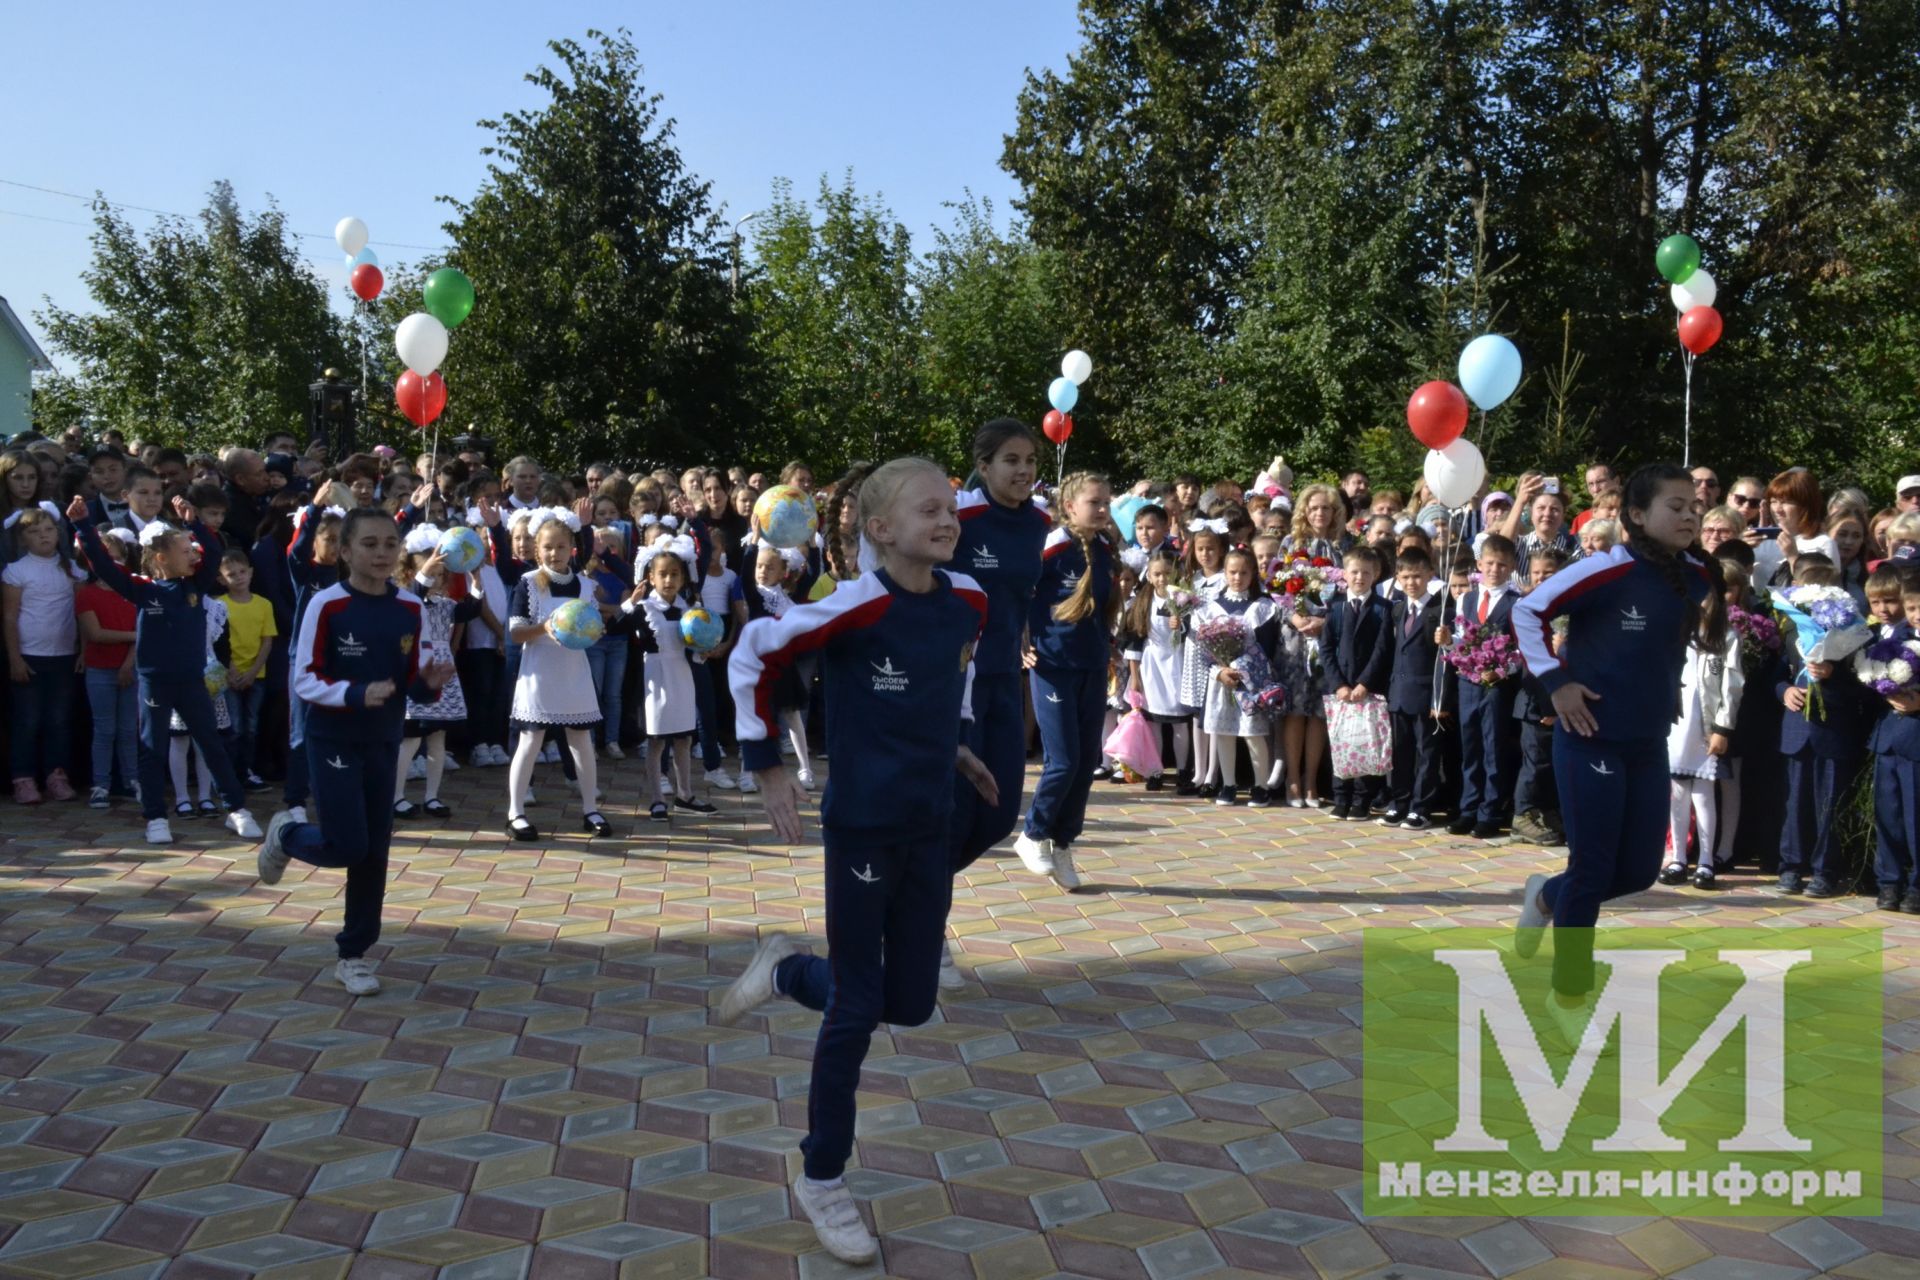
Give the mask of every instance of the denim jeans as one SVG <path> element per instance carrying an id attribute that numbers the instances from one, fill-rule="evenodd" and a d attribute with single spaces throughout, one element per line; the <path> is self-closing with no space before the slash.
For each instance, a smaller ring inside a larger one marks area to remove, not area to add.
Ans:
<path id="1" fill-rule="evenodd" d="M 230 739 L 232 763 L 243 784 L 248 775 L 255 772 L 254 751 L 263 709 L 266 703 L 268 691 L 264 680 L 257 680 L 243 692 L 230 689 L 226 692 L 230 721 L 233 727 Z"/>
<path id="2" fill-rule="evenodd" d="M 137 681 L 119 685 L 117 668 L 88 668 L 85 672 L 85 685 L 92 719 L 91 766 L 91 786 L 111 789 L 116 772 L 121 785 L 130 790 L 138 780 L 138 705 Z"/>
<path id="3" fill-rule="evenodd" d="M 630 640 L 626 635 L 609 633 L 586 651 L 594 687 L 601 707 L 602 722 L 592 733 L 596 746 L 604 746 L 608 740 L 618 741 L 621 705 Z"/>
<path id="4" fill-rule="evenodd" d="M 720 768 L 723 760 L 715 718 L 714 674 L 712 666 L 704 662 L 691 662 L 691 666 L 696 699 L 698 740 L 704 769 L 710 771 Z"/>
<path id="5" fill-rule="evenodd" d="M 11 778 L 40 780 L 53 771 L 66 769 L 71 750 L 70 708 L 75 654 L 48 656 L 24 655 L 30 674 L 28 682 L 13 685 L 13 712 L 11 748 Z"/>

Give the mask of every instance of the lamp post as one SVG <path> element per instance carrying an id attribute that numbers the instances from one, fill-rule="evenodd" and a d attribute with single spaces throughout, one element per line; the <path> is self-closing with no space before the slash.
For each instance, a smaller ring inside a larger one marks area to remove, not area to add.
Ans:
<path id="1" fill-rule="evenodd" d="M 741 227 L 759 216 L 762 211 L 754 211 L 733 222 L 732 252 L 731 293 L 737 295 L 740 278 L 740 267 Z"/>

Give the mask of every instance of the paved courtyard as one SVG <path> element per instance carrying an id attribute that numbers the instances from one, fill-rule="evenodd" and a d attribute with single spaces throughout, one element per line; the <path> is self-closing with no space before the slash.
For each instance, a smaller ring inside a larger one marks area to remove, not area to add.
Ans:
<path id="1" fill-rule="evenodd" d="M 603 771 L 623 841 L 510 845 L 504 838 L 503 770 L 451 774 L 452 823 L 405 825 L 396 842 L 377 997 L 354 1001 L 331 981 L 342 878 L 296 865 L 273 890 L 256 884 L 252 852 L 204 822 L 183 824 L 171 849 L 141 845 L 130 808 L 7 810 L 0 858 L 0 1277 L 516 1277 L 819 1280 L 853 1273 L 825 1256 L 789 1206 L 817 1015 L 786 1005 L 721 1028 L 710 1013 L 762 932 L 785 929 L 818 942 L 823 926 L 819 849 L 774 849 L 747 799 L 719 792 L 720 813 L 659 828 L 633 818 L 642 777 L 632 762 Z M 1780 900 L 1743 875 L 1724 893 L 1656 889 L 1615 919 L 1800 927 L 1869 920 L 1888 925 L 1887 1213 L 1866 1219 L 1367 1219 L 1360 1216 L 1359 933 L 1370 924 L 1508 924 L 1525 874 L 1557 864 L 1557 854 L 1341 823 L 1314 811 L 1223 809 L 1102 785 L 1079 861 L 1090 891 L 1071 896 L 989 860 L 957 887 L 953 914 L 969 984 L 927 1026 L 878 1035 L 862 1084 L 855 1193 L 884 1239 L 875 1275 L 1016 1280 L 1060 1274 L 1152 1280 L 1198 1277 L 1685 1277 L 1689 1280 L 1782 1280 L 1822 1274 L 1873 1280 L 1920 1276 L 1920 918 L 1873 913 L 1869 899 Z M 541 768 L 536 822 L 555 827 L 559 769 Z"/>

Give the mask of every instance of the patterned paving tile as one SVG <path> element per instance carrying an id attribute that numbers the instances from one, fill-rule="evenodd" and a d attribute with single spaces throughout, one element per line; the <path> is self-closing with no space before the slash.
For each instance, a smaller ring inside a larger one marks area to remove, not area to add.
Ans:
<path id="1" fill-rule="evenodd" d="M 11 814 L 0 911 L 0 1277 L 306 1277 L 843 1280 L 859 1275 L 1024 1280 L 1028 1277 L 1525 1277 L 1907 1277 L 1920 1250 L 1920 1054 L 1889 1054 L 1888 1208 L 1879 1220 L 1369 1219 L 1359 1215 L 1359 931 L 1370 924 L 1505 923 L 1517 883 L 1557 860 L 1539 850 L 1339 825 L 1320 812 L 1224 810 L 1102 785 L 1080 861 L 1099 891 L 1069 895 L 1026 877 L 1012 860 L 984 860 L 956 885 L 952 923 L 966 985 L 922 1028 L 882 1027 L 864 1067 L 851 1191 L 883 1239 L 883 1259 L 862 1271 L 828 1259 L 791 1206 L 818 1016 L 777 1003 L 728 1028 L 712 1020 L 719 994 L 769 928 L 820 946 L 823 904 L 818 848 L 776 849 L 741 796 L 717 792 L 718 814 L 660 829 L 637 819 L 641 772 L 631 763 L 602 772 L 624 841 L 513 846 L 502 838 L 501 774 L 465 769 L 449 778 L 449 800 L 471 826 L 403 826 L 396 837 L 378 998 L 352 1001 L 330 981 L 340 876 L 297 866 L 272 890 L 252 879 L 250 850 L 190 823 L 165 850 L 140 845 L 129 812 L 50 807 Z M 1874 912 L 1860 899 L 1780 900 L 1737 874 L 1717 896 L 1656 890 L 1620 918 L 1790 927 L 1860 921 L 1886 927 L 1889 1047 L 1920 1050 L 1920 922 Z M 566 807 L 544 809 L 542 826 L 567 829 Z"/>

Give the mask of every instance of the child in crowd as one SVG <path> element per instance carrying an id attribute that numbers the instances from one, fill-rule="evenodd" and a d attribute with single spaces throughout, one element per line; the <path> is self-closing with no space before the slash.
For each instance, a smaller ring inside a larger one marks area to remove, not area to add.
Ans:
<path id="1" fill-rule="evenodd" d="M 1196 646 L 1184 646 L 1181 691 L 1183 704 L 1197 709 L 1192 717 L 1193 753 L 1193 780 L 1198 797 L 1209 800 L 1217 795 L 1212 740 L 1199 709 L 1204 707 L 1211 673 Z M 1225 522 L 1194 517 L 1188 521 L 1181 576 L 1202 600 L 1215 599 L 1225 587 L 1223 568 L 1227 546 Z"/>
<path id="2" fill-rule="evenodd" d="M 1550 699 L 1536 677 L 1523 670 L 1514 701 L 1513 715 L 1517 728 L 1518 768 L 1514 789 L 1514 836 L 1547 849 L 1565 844 L 1552 756 L 1554 716 Z M 1535 548 L 1530 556 L 1530 590 L 1537 590 L 1569 562 L 1557 547 L 1544 545 Z M 1548 642 L 1557 653 L 1558 635 Z"/>
<path id="3" fill-rule="evenodd" d="M 1786 815 L 1781 837 L 1779 891 L 1785 894 L 1824 898 L 1840 894 L 1835 845 L 1841 803 L 1858 773 L 1861 751 L 1873 711 L 1869 696 L 1854 677 L 1852 663 L 1804 662 L 1792 642 L 1784 645 L 1774 684 L 1775 697 L 1787 709 L 1780 726 L 1779 750 L 1786 759 Z M 1826 556 L 1807 552 L 1794 560 L 1793 585 L 1839 586 L 1840 573 Z"/>
<path id="4" fill-rule="evenodd" d="M 617 760 L 626 756 L 620 744 L 621 704 L 632 637 L 628 628 L 609 625 L 606 633 L 586 654 L 601 712 L 601 722 L 594 732 L 596 743 L 607 758 Z M 600 498 L 593 504 L 597 520 L 605 520 L 582 534 L 592 540 L 583 572 L 596 584 L 602 611 L 611 624 L 619 615 L 619 604 L 628 592 L 632 578 L 624 538 L 610 520 L 618 506 L 609 498 Z"/>
<path id="5" fill-rule="evenodd" d="M 724 687 L 727 656 L 732 644 L 732 637 L 724 633 L 720 642 L 711 652 L 690 654 L 698 718 L 697 728 L 705 782 L 720 790 L 736 790 L 737 782 L 724 768 L 723 743 L 729 736 L 719 709 L 727 700 Z M 696 587 L 699 604 L 725 628 L 730 620 L 729 601 L 738 576 L 727 564 L 724 549 L 717 542 L 705 552 L 708 564 Z"/>
<path id="6" fill-rule="evenodd" d="M 407 699 L 403 736 L 398 746 L 392 805 L 396 818 L 411 818 L 421 813 L 440 820 L 451 816 L 451 811 L 438 796 L 445 768 L 448 730 L 466 720 L 469 711 L 455 663 L 466 628 L 481 609 L 479 599 L 468 589 L 456 600 L 453 589 L 457 575 L 450 574 L 438 550 L 442 531 L 430 524 L 417 526 L 406 535 L 398 579 L 417 600 L 421 617 L 419 640 L 421 666 L 445 665 L 456 672 L 441 684 L 434 699 Z M 426 762 L 424 801 L 417 807 L 405 795 L 411 762 L 424 749 Z"/>
<path id="7" fill-rule="evenodd" d="M 1373 547 L 1358 543 L 1344 555 L 1345 592 L 1328 606 L 1322 642 L 1326 686 L 1333 701 L 1359 708 L 1373 700 L 1383 699 L 1390 683 L 1393 657 L 1393 636 L 1386 601 L 1373 590 L 1381 573 L 1380 555 Z M 1365 820 L 1369 815 L 1384 776 L 1335 777 L 1332 815 L 1339 820 Z"/>
<path id="8" fill-rule="evenodd" d="M 691 600 L 690 577 L 697 550 L 693 539 L 683 533 L 653 540 L 635 564 L 640 580 L 627 612 L 640 615 L 644 667 L 646 732 L 662 753 L 660 764 L 670 780 L 674 807 L 705 814 L 717 811 L 715 806 L 697 797 L 693 790 L 691 754 L 698 713 L 697 693 L 687 645 L 681 636 L 680 621 Z M 652 821 L 667 821 L 668 805 L 656 795 L 649 806 Z M 807 787 L 813 778 L 802 757 L 802 767 Z"/>
<path id="9" fill-rule="evenodd" d="M 504 650 L 508 590 L 496 565 L 485 559 L 468 577 L 472 596 L 478 603 L 478 610 L 466 627 L 455 664 L 468 710 L 467 733 L 469 763 L 477 767 L 507 765 L 506 737 L 505 660 Z M 485 534 L 486 526 L 478 504 L 490 500 L 485 491 L 490 485 L 470 485 L 465 499 L 474 503 L 469 509 L 469 522 Z"/>
<path id="10" fill-rule="evenodd" d="M 1106 708 L 1100 736 L 1103 744 L 1117 728 L 1121 717 L 1129 712 L 1128 692 L 1135 690 L 1131 654 L 1137 653 L 1144 640 L 1144 633 L 1131 628 L 1129 604 L 1141 593 L 1141 571 L 1145 566 L 1144 554 L 1135 547 L 1121 553 L 1116 572 L 1116 591 L 1123 604 L 1114 621 Z M 1102 747 L 1100 763 L 1094 772 L 1095 781 L 1125 782 L 1125 774 Z"/>
<path id="11" fill-rule="evenodd" d="M 1739 634 L 1728 623 L 1724 585 L 1718 583 L 1702 602 L 1681 673 L 1680 713 L 1667 738 L 1672 781 L 1670 787 L 1669 860 L 1659 876 L 1662 884 L 1677 885 L 1689 879 L 1689 821 L 1696 836 L 1697 866 L 1690 874 L 1694 887 L 1706 889 L 1714 887 L 1717 853 L 1722 844 L 1716 788 L 1732 739 L 1744 690 Z M 1718 563 L 1710 561 L 1707 568 L 1717 576 Z"/>
<path id="12" fill-rule="evenodd" d="M 253 564 L 248 550 L 232 546 L 220 555 L 220 576 L 226 593 L 218 598 L 226 610 L 228 642 L 231 660 L 227 682 L 228 714 L 233 727 L 232 750 L 233 766 L 248 789 L 264 786 L 255 766 L 255 744 L 267 689 L 265 677 L 278 633 L 271 601 L 252 592 Z M 199 508 L 203 522 L 207 508 Z"/>
<path id="13" fill-rule="evenodd" d="M 1426 551 L 1410 546 L 1397 556 L 1395 582 L 1398 589 L 1390 607 L 1391 669 L 1388 699 L 1392 728 L 1391 794 L 1380 825 L 1415 831 L 1426 830 L 1440 801 L 1441 719 L 1452 714 L 1452 681 L 1436 670 L 1440 666 L 1438 640 L 1443 627 L 1444 594 L 1428 591 L 1434 568 Z M 1444 696 L 1436 703 L 1436 681 Z"/>
<path id="14" fill-rule="evenodd" d="M 174 815 L 182 819 L 215 815 L 221 810 L 211 797 L 213 780 L 204 745 L 193 742 L 188 724 L 177 708 L 170 718 L 168 767 L 175 798 Z M 232 662 L 227 611 L 221 598 L 209 595 L 202 598 L 207 624 L 205 672 L 220 740 L 231 764 L 233 723 L 225 681 Z M 190 757 L 199 783 L 197 807 L 190 794 L 189 778 Z M 199 565 L 204 562 L 198 545 L 193 546 L 197 582 Z"/>
<path id="15" fill-rule="evenodd" d="M 1164 544 L 1148 556 L 1142 587 L 1128 606 L 1128 631 L 1145 637 L 1129 658 L 1134 686 L 1141 690 L 1146 718 L 1165 727 L 1163 732 L 1170 736 L 1177 794 L 1191 796 L 1196 788 L 1187 773 L 1190 750 L 1190 712 L 1181 700 L 1180 677 L 1188 621 L 1168 608 L 1168 593 L 1179 585 L 1180 559 Z M 1147 791 L 1163 790 L 1168 771 L 1164 767 L 1161 774 L 1146 780 Z"/>
<path id="16" fill-rule="evenodd" d="M 15 803 L 34 805 L 45 799 L 68 801 L 76 795 L 64 768 L 71 754 L 71 722 L 73 673 L 79 644 L 75 612 L 76 577 L 61 521 L 37 506 L 19 511 L 11 529 L 22 554 L 1 572 L 6 652 L 14 689 L 10 765 Z"/>
<path id="17" fill-rule="evenodd" d="M 285 552 L 288 576 L 295 590 L 292 633 L 297 636 L 312 598 L 338 581 L 341 573 L 338 557 L 341 524 L 346 512 L 338 503 L 351 499 L 344 487 L 330 481 L 295 517 L 294 535 Z M 298 822 L 306 821 L 305 805 L 310 788 L 307 766 L 309 754 L 302 748 L 308 701 L 295 695 L 289 698 L 289 750 L 282 802 Z"/>
<path id="18" fill-rule="evenodd" d="M 1886 698 L 1887 708 L 1875 725 L 1870 742 L 1874 760 L 1875 871 L 1878 909 L 1920 915 L 1920 692 L 1895 694 Z M 1885 562 L 1867 578 L 1866 591 L 1876 617 L 1883 619 L 1882 636 L 1909 639 L 1920 636 L 1920 565 L 1911 561 L 1900 563 L 1892 575 L 1900 606 L 1898 621 L 1885 620 L 1881 604 L 1889 593 L 1883 575 L 1895 565 Z"/>
<path id="19" fill-rule="evenodd" d="M 1512 800 L 1512 783 L 1517 746 L 1513 725 L 1513 711 L 1519 680 L 1510 677 L 1489 687 L 1458 673 L 1455 677 L 1462 737 L 1462 797 L 1449 833 L 1488 840 L 1499 836 Z M 1460 630 L 1477 625 L 1482 636 L 1512 631 L 1511 613 L 1519 596 L 1512 582 L 1517 563 L 1516 545 L 1502 534 L 1485 534 L 1476 561 L 1481 581 L 1464 597 L 1459 618 Z M 1442 644 L 1453 644 L 1455 633 L 1447 633 Z"/>
<path id="20" fill-rule="evenodd" d="M 1256 808 L 1272 803 L 1269 789 L 1271 718 L 1265 714 L 1242 709 L 1236 692 L 1245 682 L 1244 673 L 1229 666 L 1218 666 L 1204 653 L 1199 656 L 1211 672 L 1202 709 L 1202 727 L 1211 736 L 1212 754 L 1222 781 L 1213 803 L 1227 807 L 1238 803 L 1236 738 L 1246 743 L 1254 780 L 1248 798 Z M 1270 655 L 1277 640 L 1276 608 L 1263 589 L 1253 552 L 1243 546 L 1227 552 L 1223 566 L 1223 588 L 1214 599 L 1205 602 L 1194 616 L 1195 626 L 1237 617 L 1246 631 L 1246 648 Z"/>
<path id="21" fill-rule="evenodd" d="M 135 685 L 134 649 L 138 612 L 130 601 L 92 580 L 76 589 L 74 603 L 83 650 L 86 691 L 92 719 L 91 774 L 88 806 L 97 809 L 108 808 L 112 794 L 138 795 L 139 699 Z M 109 529 L 102 541 L 103 550 L 120 562 L 137 543 L 134 535 L 124 529 Z"/>
<path id="22" fill-rule="evenodd" d="M 751 622 L 763 618 L 782 619 L 795 604 L 790 593 L 791 587 L 808 569 L 806 554 L 798 549 L 784 551 L 769 545 L 759 545 L 754 553 L 752 585 L 742 588 L 736 584 L 737 597 L 732 603 L 735 637 Z M 801 763 L 810 759 L 804 713 L 810 700 L 796 668 L 788 668 L 771 686 L 769 711 L 788 736 L 792 752 Z M 758 790 L 752 771 L 742 768 L 738 789 L 747 794 Z"/>
<path id="23" fill-rule="evenodd" d="M 109 522 L 111 527 L 124 528 L 138 535 L 151 523 L 160 518 L 164 503 L 164 486 L 158 474 L 142 465 L 127 468 L 125 485 L 126 503 L 124 508 L 116 511 Z"/>

